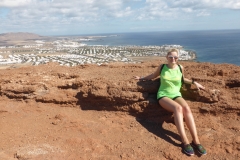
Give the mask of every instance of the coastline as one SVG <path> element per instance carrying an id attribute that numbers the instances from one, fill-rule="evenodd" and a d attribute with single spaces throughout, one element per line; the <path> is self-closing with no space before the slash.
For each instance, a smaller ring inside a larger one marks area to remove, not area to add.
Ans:
<path id="1" fill-rule="evenodd" d="M 6 38 L 7 34 L 3 35 L 0 35 L 0 38 L 3 42 L 0 47 L 0 54 L 6 59 L 8 55 L 19 55 L 19 59 L 24 54 L 33 54 L 37 58 L 45 57 L 43 55 L 57 55 L 64 52 L 67 54 L 76 48 L 81 47 L 90 47 L 97 46 L 95 47 L 132 46 L 161 46 L 169 44 L 178 44 L 182 46 L 184 50 L 193 52 L 187 60 L 191 60 L 201 62 L 208 62 L 218 64 L 226 63 L 240 65 L 240 58 L 239 54 L 240 48 L 240 38 L 238 35 L 240 34 L 240 30 L 227 30 L 223 32 L 214 30 L 210 31 L 192 31 L 164 32 L 128 33 L 114 33 L 109 34 L 105 33 L 93 35 L 83 35 L 46 37 L 34 35 L 30 35 L 26 33 L 14 33 L 17 35 L 18 39 L 13 36 L 14 32 Z M 31 60 L 26 56 L 25 58 L 30 60 L 30 63 L 39 62 L 36 60 Z M 86 58 L 93 58 L 95 55 L 88 57 L 89 53 L 85 54 Z M 225 53 L 231 53 L 231 58 Z M 16 63 L 11 60 L 9 58 L 9 62 Z M 31 36 L 31 38 L 25 38 Z"/>
<path id="2" fill-rule="evenodd" d="M 9 66 L 9 68 L 13 68 L 17 66 L 30 65 L 34 65 L 34 66 L 51 62 L 56 62 L 61 65 L 72 66 L 87 64 L 95 64 L 100 65 L 109 63 L 113 62 L 136 63 L 142 60 L 155 58 L 161 57 L 165 57 L 168 50 L 172 48 L 175 48 L 179 50 L 179 60 L 185 61 L 194 60 L 196 57 L 196 53 L 192 51 L 186 51 L 183 46 L 179 45 L 145 46 L 138 46 L 134 45 L 124 46 L 109 46 L 97 45 L 89 46 L 75 41 L 75 39 L 69 40 L 66 42 L 64 38 L 63 40 L 58 40 L 45 43 L 42 41 L 36 41 L 35 40 L 36 44 L 29 45 L 15 46 L 9 46 L 1 47 L 0 50 L 0 66 Z"/>
<path id="3" fill-rule="evenodd" d="M 108 37 L 101 38 L 101 41 L 98 41 L 98 39 L 84 42 L 88 45 L 94 45 L 96 44 L 113 46 L 116 45 L 137 45 L 141 46 L 154 45 L 177 44 L 181 45 L 187 50 L 191 50 L 196 53 L 195 60 L 199 62 L 208 62 L 218 64 L 227 63 L 231 64 L 240 65 L 240 58 L 239 54 L 240 50 L 240 30 L 199 30 L 197 31 L 180 31 L 158 32 L 140 32 L 118 33 L 116 37 L 110 37 L 109 34 L 98 34 L 101 35 L 107 35 Z M 233 55 L 230 57 L 228 57 L 226 53 L 230 53 Z"/>

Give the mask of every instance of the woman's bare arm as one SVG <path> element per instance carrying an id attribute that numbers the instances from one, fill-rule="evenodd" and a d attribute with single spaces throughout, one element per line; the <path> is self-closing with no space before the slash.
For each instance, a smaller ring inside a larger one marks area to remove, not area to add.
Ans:
<path id="1" fill-rule="evenodd" d="M 160 74 L 160 69 L 162 65 L 160 65 L 154 73 L 153 71 L 153 73 L 146 76 L 140 77 L 142 76 L 134 76 L 134 79 L 139 80 L 150 80 L 155 78 L 159 76 Z"/>
<path id="2" fill-rule="evenodd" d="M 205 87 L 200 84 L 192 79 L 192 80 L 189 79 L 184 77 L 184 70 L 183 66 L 180 65 L 180 66 L 182 70 L 183 77 L 184 83 L 188 84 L 192 84 L 197 85 L 195 86 L 199 89 L 201 89 L 205 90 Z"/>

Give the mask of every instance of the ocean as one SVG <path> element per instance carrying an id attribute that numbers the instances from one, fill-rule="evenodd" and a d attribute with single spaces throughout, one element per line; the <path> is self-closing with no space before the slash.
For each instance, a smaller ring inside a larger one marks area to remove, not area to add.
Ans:
<path id="1" fill-rule="evenodd" d="M 240 66 L 240 30 L 209 30 L 207 31 L 178 31 L 146 32 L 141 32 L 106 34 L 96 34 L 93 36 L 100 36 L 96 39 L 91 41 L 82 42 L 88 45 L 98 45 L 119 46 L 136 45 L 140 46 L 159 45 L 172 45 L 174 44 L 183 46 L 185 50 L 191 50 L 196 52 L 197 57 L 196 61 L 203 62 L 207 62 L 219 64 L 220 63 L 225 63 L 234 64 Z"/>

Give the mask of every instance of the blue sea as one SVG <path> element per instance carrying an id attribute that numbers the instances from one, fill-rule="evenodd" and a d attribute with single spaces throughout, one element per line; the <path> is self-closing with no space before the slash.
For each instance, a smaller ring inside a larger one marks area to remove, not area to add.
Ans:
<path id="1" fill-rule="evenodd" d="M 192 50 L 196 52 L 197 56 L 196 61 L 203 62 L 209 62 L 218 64 L 219 63 L 225 63 L 234 64 L 240 66 L 240 30 L 210 30 L 208 31 L 173 31 L 169 32 L 165 31 L 159 32 L 142 32 L 107 34 L 95 34 L 95 36 L 100 36 L 100 37 L 92 41 L 83 42 L 89 45 L 98 45 L 119 46 L 136 45 L 140 46 L 159 45 L 170 45 L 175 44 L 183 46 L 187 50 Z"/>

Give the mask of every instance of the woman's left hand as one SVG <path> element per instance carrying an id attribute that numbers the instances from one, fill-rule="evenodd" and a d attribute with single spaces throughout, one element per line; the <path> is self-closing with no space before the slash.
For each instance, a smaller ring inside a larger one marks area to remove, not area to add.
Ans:
<path id="1" fill-rule="evenodd" d="M 134 76 L 135 81 L 136 80 L 140 80 L 142 78 L 139 76 Z"/>

